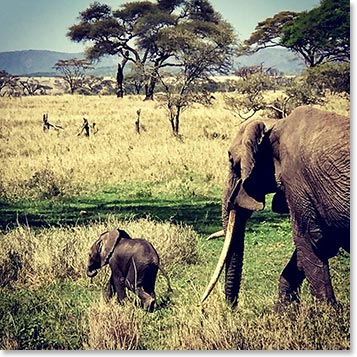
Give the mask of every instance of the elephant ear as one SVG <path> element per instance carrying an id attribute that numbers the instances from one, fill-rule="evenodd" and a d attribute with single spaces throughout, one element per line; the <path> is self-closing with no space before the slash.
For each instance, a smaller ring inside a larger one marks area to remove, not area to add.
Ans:
<path id="1" fill-rule="evenodd" d="M 269 138 L 270 131 L 263 122 L 255 122 L 248 124 L 243 134 L 241 152 L 241 172 L 242 184 L 237 196 L 237 202 L 239 206 L 252 211 L 262 210 L 265 205 L 265 194 L 271 191 L 273 186 L 275 186 L 274 175 L 274 168 L 272 155 Z"/>
<path id="2" fill-rule="evenodd" d="M 119 232 L 120 238 L 122 238 L 131 239 L 131 238 L 127 232 L 123 230 L 119 229 L 116 230 Z"/>
<path id="3" fill-rule="evenodd" d="M 101 266 L 108 264 L 110 258 L 113 253 L 113 252 L 121 237 L 120 234 L 119 230 L 115 229 L 114 230 L 105 232 L 101 236 L 100 242 L 101 242 L 100 246 Z"/>

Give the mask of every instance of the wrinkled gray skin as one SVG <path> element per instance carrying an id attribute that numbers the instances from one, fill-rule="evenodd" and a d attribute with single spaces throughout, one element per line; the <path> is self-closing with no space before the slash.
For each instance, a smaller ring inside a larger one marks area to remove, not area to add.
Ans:
<path id="1" fill-rule="evenodd" d="M 92 246 L 89 255 L 87 271 L 87 276 L 92 278 L 97 274 L 97 270 L 109 263 L 111 271 L 110 281 L 106 290 L 106 299 L 108 300 L 116 293 L 119 304 L 126 296 L 126 288 L 134 292 L 139 296 L 142 307 L 150 312 L 153 311 L 156 303 L 155 290 L 155 284 L 158 268 L 167 280 L 169 291 L 172 291 L 170 285 L 167 275 L 159 264 L 159 257 L 152 244 L 143 239 L 132 239 L 124 230 L 115 229 L 115 230 L 104 232 L 100 236 Z"/>
<path id="2" fill-rule="evenodd" d="M 243 257 L 245 227 L 247 221 L 253 212 L 264 208 L 266 193 L 275 193 L 272 205 L 273 212 L 290 213 L 293 238 L 295 245 L 295 250 L 289 262 L 281 274 L 279 281 L 279 295 L 276 307 L 278 311 L 292 301 L 299 301 L 299 290 L 305 277 L 310 285 L 311 294 L 320 300 L 335 303 L 335 297 L 330 277 L 328 259 L 336 254 L 341 247 L 350 252 L 350 118 L 308 107 L 299 107 L 288 117 L 281 120 L 251 120 L 242 125 L 229 150 L 230 167 L 223 199 L 222 209 L 223 229 L 227 228 L 229 210 L 236 209 L 236 216 L 232 241 L 226 261 L 225 293 L 226 298 L 233 307 L 237 304 L 241 278 Z"/>

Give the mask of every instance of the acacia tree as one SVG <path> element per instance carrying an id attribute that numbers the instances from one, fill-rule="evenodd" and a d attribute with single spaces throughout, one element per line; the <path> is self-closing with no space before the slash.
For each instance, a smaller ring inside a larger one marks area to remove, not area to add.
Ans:
<path id="1" fill-rule="evenodd" d="M 255 52 L 268 47 L 283 46 L 302 56 L 305 62 L 308 67 L 314 67 L 324 62 L 333 61 L 349 61 L 350 51 L 350 20 L 349 13 L 350 6 L 348 0 L 321 0 L 321 5 L 308 12 L 297 13 L 288 11 L 281 12 L 259 23 L 250 38 L 245 41 L 245 53 Z"/>
<path id="2" fill-rule="evenodd" d="M 82 87 L 86 75 L 85 72 L 88 69 L 92 69 L 93 67 L 89 61 L 85 59 L 79 59 L 74 58 L 66 60 L 61 60 L 57 61 L 53 68 L 60 72 L 63 75 L 61 76 L 70 89 L 71 95 L 78 89 Z"/>
<path id="3" fill-rule="evenodd" d="M 179 135 L 180 114 L 194 102 L 199 102 L 205 104 L 210 103 L 210 94 L 206 91 L 200 89 L 200 85 L 209 80 L 209 76 L 219 73 L 228 73 L 231 67 L 233 58 L 237 47 L 236 38 L 231 25 L 221 20 L 214 23 L 196 19 L 194 21 L 184 23 L 173 29 L 166 31 L 167 38 L 171 38 L 175 44 L 175 56 L 177 63 L 178 71 L 177 75 L 171 74 L 164 76 L 160 72 L 156 72 L 165 90 L 164 101 L 169 113 L 169 120 L 171 124 L 172 131 L 175 136 Z M 191 36 L 193 32 L 197 35 L 195 37 Z M 219 19 L 219 14 L 214 15 Z"/>
<path id="4" fill-rule="evenodd" d="M 80 23 L 71 26 L 67 34 L 73 41 L 80 42 L 87 42 L 91 43 L 86 52 L 88 59 L 97 60 L 106 55 L 118 55 L 119 59 L 117 73 L 117 97 L 123 97 L 124 93 L 124 69 L 128 62 L 132 62 L 138 67 L 144 66 L 148 60 L 149 54 L 155 52 L 155 46 L 152 42 L 155 36 L 161 28 L 168 24 L 172 24 L 175 18 L 169 14 L 172 12 L 176 3 L 180 3 L 180 1 L 170 1 L 168 2 L 173 4 L 171 8 L 160 6 L 168 1 L 160 1 L 156 4 L 149 1 L 137 1 L 125 3 L 119 9 L 114 11 L 107 5 L 96 2 L 92 3 L 89 8 L 81 12 L 79 17 Z M 147 86 L 146 93 L 147 100 L 152 96 Z M 160 61 L 165 60 L 168 55 L 160 54 Z M 149 42 L 145 47 L 145 41 Z M 151 38 L 151 42 L 147 40 Z"/>
<path id="5" fill-rule="evenodd" d="M 37 94 L 44 95 L 46 94 L 46 90 L 48 90 L 52 89 L 52 87 L 40 84 L 39 80 L 32 77 L 21 79 L 20 80 L 19 78 L 18 83 L 22 90 L 23 94 L 23 95 L 27 95 L 32 96 Z"/>
<path id="6" fill-rule="evenodd" d="M 136 1 L 123 4 L 119 9 L 114 11 L 107 5 L 103 5 L 96 2 L 91 4 L 89 8 L 80 13 L 80 22 L 70 27 L 67 35 L 74 41 L 91 43 L 87 50 L 87 56 L 91 59 L 97 59 L 106 55 L 118 55 L 119 59 L 117 75 L 118 91 L 117 96 L 122 98 L 124 91 L 123 83 L 125 66 L 130 62 L 140 75 L 145 91 L 145 99 L 153 99 L 154 88 L 158 80 L 157 73 L 163 68 L 169 66 L 177 66 L 176 52 L 177 50 L 176 35 L 173 30 L 186 23 L 203 21 L 207 23 L 217 23 L 221 20 L 210 4 L 208 0 L 158 0 L 154 1 Z M 194 38 L 198 35 L 192 31 L 190 36 Z M 171 38 L 167 36 L 168 32 L 172 34 Z"/>
<path id="7" fill-rule="evenodd" d="M 255 28 L 255 30 L 248 39 L 244 41 L 242 49 L 244 53 L 253 53 L 266 48 L 281 46 L 280 40 L 284 28 L 292 24 L 294 20 L 298 17 L 298 13 L 290 11 L 283 11 L 270 18 L 268 18 L 263 21 L 259 22 Z"/>

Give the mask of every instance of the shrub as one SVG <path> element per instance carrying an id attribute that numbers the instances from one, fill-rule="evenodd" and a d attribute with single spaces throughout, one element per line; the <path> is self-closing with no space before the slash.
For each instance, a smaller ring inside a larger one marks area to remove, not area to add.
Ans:
<path id="1" fill-rule="evenodd" d="M 62 184 L 61 179 L 57 177 L 53 171 L 48 169 L 43 169 L 35 172 L 31 178 L 24 184 L 32 194 L 32 198 L 33 197 L 41 199 L 46 199 L 50 198 L 55 197 L 61 194 L 61 188 Z"/>
<path id="2" fill-rule="evenodd" d="M 324 94 L 328 90 L 333 94 L 345 92 L 349 94 L 350 92 L 350 63 L 334 63 L 328 62 L 306 70 L 304 77 L 307 83 L 311 86 L 317 89 Z"/>

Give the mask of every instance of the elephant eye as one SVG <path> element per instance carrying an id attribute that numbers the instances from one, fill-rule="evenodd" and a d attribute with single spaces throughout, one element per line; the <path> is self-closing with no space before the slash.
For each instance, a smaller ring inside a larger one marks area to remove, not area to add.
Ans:
<path id="1" fill-rule="evenodd" d="M 233 157 L 233 156 L 229 150 L 228 155 L 230 165 L 230 169 L 233 174 L 238 178 L 242 177 L 241 176 L 241 171 L 240 160 L 237 162 L 236 163 Z"/>

